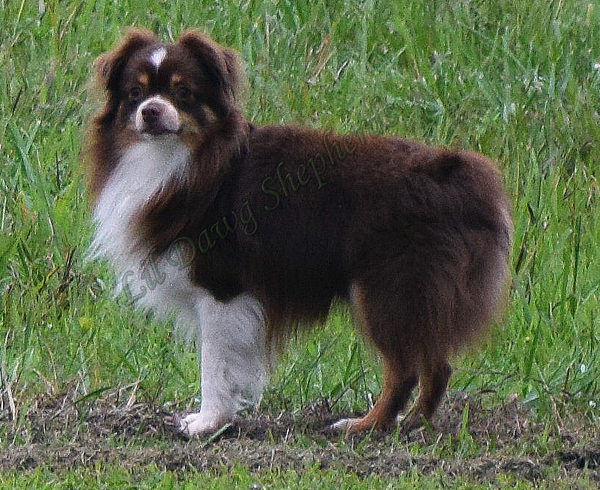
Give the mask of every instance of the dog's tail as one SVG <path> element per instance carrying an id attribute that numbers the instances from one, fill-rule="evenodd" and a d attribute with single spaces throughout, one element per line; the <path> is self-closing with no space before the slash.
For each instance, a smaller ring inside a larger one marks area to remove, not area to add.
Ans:
<path id="1" fill-rule="evenodd" d="M 433 265 L 431 279 L 424 294 L 428 315 L 424 318 L 430 330 L 429 341 L 443 351 L 436 354 L 445 355 L 474 340 L 482 333 L 488 331 L 485 327 L 499 318 L 505 304 L 509 277 L 509 260 L 513 229 L 509 203 L 500 174 L 495 165 L 482 155 L 470 152 L 441 152 L 438 156 L 423 164 L 421 170 L 429 173 L 438 189 L 446 196 L 438 201 L 440 217 L 447 223 L 442 229 Z"/>

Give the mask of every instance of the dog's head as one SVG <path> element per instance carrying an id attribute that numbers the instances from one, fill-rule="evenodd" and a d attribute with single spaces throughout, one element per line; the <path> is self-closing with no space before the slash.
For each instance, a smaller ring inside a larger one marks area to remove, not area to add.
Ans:
<path id="1" fill-rule="evenodd" d="M 233 51 L 221 47 L 208 38 L 197 32 L 186 32 L 175 44 L 162 44 L 150 31 L 132 30 L 115 50 L 104 53 L 97 59 L 96 64 L 100 85 L 107 93 L 106 105 L 97 120 L 101 125 L 126 129 L 145 137 L 152 137 L 164 135 L 178 135 L 184 140 L 188 137 L 194 138 L 210 125 L 224 119 L 235 110 L 235 96 L 238 80 L 238 61 Z"/>

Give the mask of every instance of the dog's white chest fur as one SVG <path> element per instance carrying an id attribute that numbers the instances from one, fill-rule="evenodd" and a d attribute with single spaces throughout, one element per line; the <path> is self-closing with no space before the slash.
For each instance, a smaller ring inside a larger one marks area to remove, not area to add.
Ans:
<path id="1" fill-rule="evenodd" d="M 131 266 L 131 260 L 138 258 L 134 245 L 138 239 L 133 234 L 132 220 L 145 204 L 173 178 L 182 178 L 190 156 L 189 150 L 174 138 L 166 136 L 137 143 L 123 153 L 115 170 L 112 174 L 97 201 L 94 212 L 94 218 L 97 226 L 93 245 L 94 252 L 99 255 L 107 255 L 119 269 L 124 265 Z"/>
<path id="2" fill-rule="evenodd" d="M 139 305 L 151 309 L 160 316 L 173 312 L 179 317 L 179 324 L 185 336 L 193 333 L 188 331 L 190 320 L 181 316 L 189 316 L 186 312 L 197 295 L 207 293 L 190 282 L 188 270 L 170 266 L 164 258 L 153 259 L 153 263 L 149 265 L 147 260 L 151 250 L 143 243 L 142 238 L 136 235 L 138 214 L 152 197 L 156 195 L 172 179 L 183 178 L 190 156 L 189 150 L 175 139 L 167 136 L 136 143 L 123 154 L 97 201 L 94 213 L 96 227 L 92 248 L 92 255 L 106 257 L 118 274 L 116 293 L 124 293 Z"/>

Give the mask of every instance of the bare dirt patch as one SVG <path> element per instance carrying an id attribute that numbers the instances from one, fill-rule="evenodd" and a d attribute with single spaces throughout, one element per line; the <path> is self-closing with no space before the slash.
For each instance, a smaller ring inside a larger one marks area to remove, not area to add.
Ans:
<path id="1" fill-rule="evenodd" d="M 577 420 L 562 428 L 534 421 L 527 407 L 514 400 L 489 410 L 483 407 L 477 397 L 455 394 L 447 398 L 432 427 L 415 430 L 408 435 L 376 434 L 346 440 L 327 428 L 339 415 L 333 417 L 326 400 L 319 400 L 295 414 L 287 413 L 274 414 L 255 413 L 240 419 L 215 440 L 185 439 L 175 430 L 171 408 L 132 403 L 117 407 L 106 399 L 94 401 L 85 411 L 80 406 L 67 403 L 64 397 L 44 400 L 29 410 L 23 423 L 16 427 L 9 420 L 9 412 L 0 413 L 0 424 L 5 425 L 1 433 L 10 439 L 2 442 L 0 453 L 0 469 L 28 470 L 41 465 L 54 469 L 70 469 L 104 463 L 115 463 L 130 467 L 153 464 L 161 468 L 182 472 L 194 468 L 203 472 L 220 471 L 237 463 L 245 465 L 252 471 L 274 469 L 302 471 L 305 467 L 339 468 L 365 476 L 371 474 L 393 477 L 414 469 L 426 474 L 440 472 L 447 477 L 462 476 L 479 481 L 491 481 L 500 473 L 511 474 L 520 479 L 535 481 L 543 478 L 550 468 L 558 466 L 562 476 L 575 479 L 586 471 L 593 480 L 600 483 L 600 438 L 594 429 Z"/>

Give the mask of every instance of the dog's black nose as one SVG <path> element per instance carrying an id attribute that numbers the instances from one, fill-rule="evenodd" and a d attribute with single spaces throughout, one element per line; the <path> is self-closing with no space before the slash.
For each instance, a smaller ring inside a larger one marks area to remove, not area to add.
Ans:
<path id="1" fill-rule="evenodd" d="M 142 110 L 142 117 L 144 122 L 149 124 L 156 123 L 160 117 L 161 111 L 161 107 L 159 104 L 151 102 L 145 106 Z"/>

